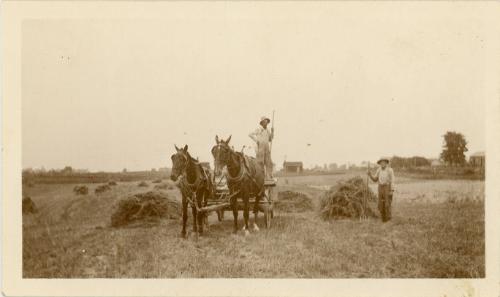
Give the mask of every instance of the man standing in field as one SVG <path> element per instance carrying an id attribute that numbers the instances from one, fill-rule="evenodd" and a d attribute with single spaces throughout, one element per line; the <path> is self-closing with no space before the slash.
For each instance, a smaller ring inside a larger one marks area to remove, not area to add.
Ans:
<path id="1" fill-rule="evenodd" d="M 373 176 L 369 169 L 367 173 L 370 178 L 373 182 L 378 182 L 378 208 L 381 214 L 383 222 L 388 222 L 391 218 L 391 207 L 392 199 L 394 188 L 394 183 L 395 179 L 393 169 L 388 167 L 389 161 L 387 158 L 382 158 L 377 161 L 377 164 L 381 165 Z"/>
<path id="2" fill-rule="evenodd" d="M 272 163 L 270 147 L 270 143 L 273 139 L 274 135 L 274 128 L 271 128 L 271 130 L 267 129 L 268 124 L 271 122 L 269 118 L 265 117 L 261 117 L 260 126 L 256 130 L 249 134 L 249 136 L 256 144 L 256 157 L 257 161 L 264 167 L 266 179 L 272 179 L 272 173 L 273 167 Z"/>

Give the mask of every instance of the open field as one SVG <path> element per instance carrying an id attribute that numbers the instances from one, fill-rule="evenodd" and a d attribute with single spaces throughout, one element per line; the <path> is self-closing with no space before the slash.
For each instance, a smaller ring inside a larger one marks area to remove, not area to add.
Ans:
<path id="1" fill-rule="evenodd" d="M 154 184 L 149 183 L 148 187 L 137 187 L 137 182 L 118 183 L 112 190 L 96 196 L 93 191 L 99 184 L 88 184 L 89 196 L 77 196 L 72 191 L 74 184 L 45 184 L 24 188 L 24 194 L 31 197 L 38 209 L 38 213 L 23 215 L 23 277 L 28 278 L 103 278 L 247 277 L 266 278 L 272 277 L 301 278 L 399 277 L 403 278 L 426 277 L 484 277 L 484 182 L 455 180 L 420 180 L 399 178 L 393 208 L 393 220 L 384 224 L 377 220 L 342 220 L 327 222 L 320 220 L 316 210 L 297 213 L 276 213 L 271 229 L 265 231 L 261 214 L 261 231 L 246 237 L 241 234 L 232 235 L 232 215 L 227 211 L 224 222 L 218 223 L 214 213 L 210 218 L 210 230 L 203 236 L 197 239 L 192 235 L 186 240 L 179 238 L 180 220 L 163 220 L 158 223 L 138 223 L 124 228 L 110 228 L 110 217 L 118 200 L 134 194 L 153 190 Z M 318 205 L 318 197 L 326 187 L 350 176 L 344 175 L 281 177 L 278 187 L 279 191 L 290 190 L 303 192 L 311 196 L 314 205 Z M 181 199 L 177 189 L 166 189 L 167 195 Z"/>

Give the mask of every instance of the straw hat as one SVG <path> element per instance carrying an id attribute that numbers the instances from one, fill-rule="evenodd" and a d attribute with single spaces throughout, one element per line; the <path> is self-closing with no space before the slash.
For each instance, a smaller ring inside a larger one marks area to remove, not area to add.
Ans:
<path id="1" fill-rule="evenodd" d="M 269 122 L 270 124 L 271 120 L 265 116 L 262 116 L 260 122 L 258 123 L 261 123 L 265 121 L 267 121 L 268 124 Z"/>
<path id="2" fill-rule="evenodd" d="M 381 162 L 386 161 L 388 165 L 389 163 L 390 162 L 388 158 L 384 157 L 381 157 L 377 162 L 377 164 L 381 165 L 380 164 Z"/>

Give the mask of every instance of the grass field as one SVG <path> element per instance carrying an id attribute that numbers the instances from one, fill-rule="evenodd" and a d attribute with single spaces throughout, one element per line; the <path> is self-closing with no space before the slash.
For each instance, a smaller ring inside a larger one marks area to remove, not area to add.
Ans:
<path id="1" fill-rule="evenodd" d="M 384 224 L 377 220 L 342 220 L 327 222 L 321 220 L 315 211 L 296 213 L 276 213 L 271 230 L 264 229 L 262 215 L 260 223 L 261 230 L 246 237 L 241 234 L 232 235 L 232 216 L 228 211 L 223 222 L 217 222 L 215 214 L 210 217 L 210 230 L 202 237 L 189 236 L 186 240 L 180 238 L 180 220 L 163 220 L 158 223 L 144 223 L 122 228 L 110 228 L 110 217 L 118 200 L 130 195 L 152 190 L 154 183 L 147 188 L 137 187 L 137 182 L 121 183 L 101 195 L 94 195 L 94 189 L 99 184 L 89 184 L 89 196 L 76 196 L 72 191 L 74 184 L 37 185 L 24 189 L 24 194 L 32 198 L 38 209 L 38 213 L 23 215 L 23 277 L 28 278 L 155 278 L 204 277 L 309 278 L 381 278 L 388 277 L 409 278 L 424 277 L 439 278 L 452 277 L 469 278 L 484 277 L 484 181 L 441 180 L 426 181 L 411 179 L 399 179 L 396 189 L 392 221 Z M 291 190 L 308 193 L 316 206 L 323 189 L 348 176 L 343 175 L 280 178 L 278 191 Z M 176 189 L 166 191 L 170 196 L 180 198 Z"/>

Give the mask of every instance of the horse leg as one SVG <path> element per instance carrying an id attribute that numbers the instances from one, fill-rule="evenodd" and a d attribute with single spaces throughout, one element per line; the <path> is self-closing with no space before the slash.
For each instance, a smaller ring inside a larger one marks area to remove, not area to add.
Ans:
<path id="1" fill-rule="evenodd" d="M 208 212 L 204 212 L 202 218 L 203 218 L 203 222 L 206 227 L 207 233 L 209 230 L 209 224 L 208 220 L 209 214 Z M 205 207 L 207 206 L 207 202 L 210 197 L 210 193 L 207 189 L 207 191 L 205 191 L 205 195 L 202 203 L 203 205 L 203 207 Z"/>
<path id="2" fill-rule="evenodd" d="M 209 222 L 208 220 L 209 214 L 208 212 L 204 212 L 202 217 L 203 219 L 203 223 L 206 228 L 206 231 L 209 232 L 210 228 Z"/>
<path id="3" fill-rule="evenodd" d="M 233 232 L 235 234 L 237 234 L 238 230 L 238 209 L 237 200 L 235 197 L 231 199 L 232 208 L 234 221 Z"/>
<path id="4" fill-rule="evenodd" d="M 204 215 L 204 213 L 203 212 L 199 212 L 197 211 L 198 226 L 199 234 L 202 235 L 203 233 Z M 202 208 L 202 201 L 199 200 L 196 202 L 199 208 Z M 202 197 L 204 196 L 199 195 Z"/>
<path id="5" fill-rule="evenodd" d="M 249 199 L 248 194 L 246 191 L 243 195 L 244 209 L 244 225 L 243 229 L 245 232 L 245 236 L 249 235 L 249 230 L 248 232 L 249 226 L 248 228 L 249 214 Z"/>
<path id="6" fill-rule="evenodd" d="M 254 212 L 254 220 L 253 227 L 254 231 L 258 231 L 260 230 L 257 223 L 258 219 L 259 206 L 260 202 L 262 196 L 261 195 L 257 195 L 255 201 L 253 212 Z"/>
<path id="7" fill-rule="evenodd" d="M 185 198 L 183 196 L 182 203 L 182 223 L 183 221 L 181 235 L 182 238 L 186 238 L 186 225 L 188 217 L 188 213 L 187 207 L 188 209 L 188 204 Z"/>
<path id="8" fill-rule="evenodd" d="M 198 228 L 197 227 L 197 218 L 198 212 L 197 214 L 196 206 L 194 205 L 192 205 L 192 209 L 193 223 L 193 231 L 196 237 L 198 235 L 197 232 Z"/>

